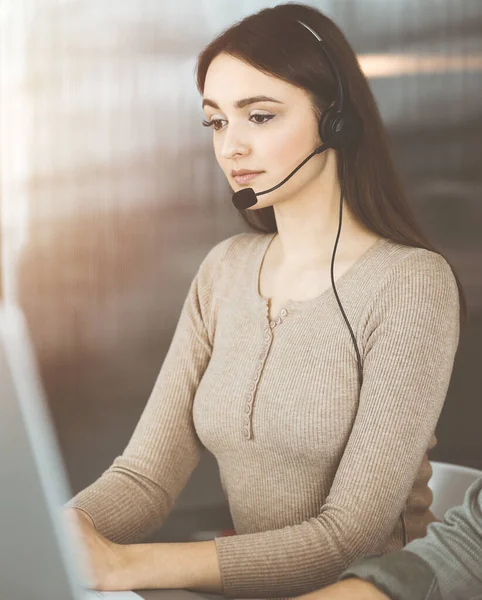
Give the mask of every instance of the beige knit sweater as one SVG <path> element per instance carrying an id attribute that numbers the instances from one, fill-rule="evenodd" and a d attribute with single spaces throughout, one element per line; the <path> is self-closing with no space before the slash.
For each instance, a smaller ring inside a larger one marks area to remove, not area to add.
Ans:
<path id="1" fill-rule="evenodd" d="M 267 303 L 258 288 L 260 266 L 273 234 L 245 233 L 223 240 L 208 253 L 191 285 L 169 350 L 141 419 L 125 451 L 101 477 L 69 503 L 86 511 L 104 536 L 121 543 L 137 542 L 161 525 L 198 462 L 204 446 L 215 455 L 238 536 L 216 538 L 216 542 L 225 595 L 243 597 L 295 596 L 331 583 L 352 560 L 363 555 L 400 549 L 402 542 L 401 514 L 403 510 L 409 539 L 425 535 L 427 523 L 435 519 L 430 512 L 431 494 L 426 484 L 432 472 L 425 452 L 435 444 L 434 431 L 448 388 L 459 335 L 459 300 L 455 279 L 446 261 L 436 253 L 399 245 L 381 237 L 337 282 L 338 293 L 356 336 L 362 357 L 364 378 L 362 389 L 358 390 L 356 358 L 352 342 L 331 288 L 310 301 L 288 301 L 277 320 L 269 322 Z"/>

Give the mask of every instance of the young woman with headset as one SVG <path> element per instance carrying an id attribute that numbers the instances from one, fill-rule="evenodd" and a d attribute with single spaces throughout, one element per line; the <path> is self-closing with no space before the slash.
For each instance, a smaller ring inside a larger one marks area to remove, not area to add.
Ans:
<path id="1" fill-rule="evenodd" d="M 240 597 L 294 596 L 328 585 L 357 557 L 400 549 L 407 541 L 424 535 L 431 520 L 428 452 L 435 443 L 434 432 L 450 380 L 465 304 L 462 290 L 449 264 L 427 241 L 415 221 L 394 170 L 384 129 L 372 94 L 351 47 L 335 24 L 313 7 L 287 3 L 252 14 L 217 37 L 198 56 L 197 81 L 203 100 L 206 126 L 212 126 L 215 156 L 234 192 L 233 201 L 253 230 L 222 241 L 208 253 L 192 282 L 172 343 L 141 419 L 125 451 L 99 479 L 72 500 L 68 512 L 79 525 L 91 564 L 91 585 L 102 589 L 187 588 Z M 204 542 L 177 544 L 136 544 L 161 525 L 196 465 L 204 447 L 216 456 L 237 535 Z"/>

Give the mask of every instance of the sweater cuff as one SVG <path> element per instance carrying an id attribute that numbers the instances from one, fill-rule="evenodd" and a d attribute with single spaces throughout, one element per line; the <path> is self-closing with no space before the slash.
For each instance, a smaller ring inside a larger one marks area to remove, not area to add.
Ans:
<path id="1" fill-rule="evenodd" d="M 340 575 L 340 580 L 347 579 L 353 577 L 364 580 L 374 585 L 393 600 L 440 600 L 441 598 L 434 573 L 428 564 L 417 555 L 407 550 L 403 550 L 389 554 L 362 558 L 355 561 Z"/>

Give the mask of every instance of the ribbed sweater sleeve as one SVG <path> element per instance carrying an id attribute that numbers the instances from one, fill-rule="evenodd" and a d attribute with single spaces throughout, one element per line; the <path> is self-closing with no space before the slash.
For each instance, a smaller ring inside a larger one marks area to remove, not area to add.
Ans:
<path id="1" fill-rule="evenodd" d="M 482 597 L 482 477 L 470 486 L 466 493 L 463 505 L 455 507 L 447 512 L 443 523 L 437 522 L 429 525 L 427 536 L 413 541 L 403 550 L 383 556 L 370 557 L 357 561 L 343 573 L 341 579 L 356 577 L 373 583 L 394 600 L 475 600 Z"/>
<path id="2" fill-rule="evenodd" d="M 357 415 L 329 494 L 317 517 L 280 529 L 216 539 L 224 593 L 228 597 L 278 597 L 295 596 L 334 582 L 345 567 L 358 557 L 375 553 L 393 530 L 401 513 L 434 430 L 447 392 L 459 335 L 459 311 L 458 288 L 449 266 L 441 256 L 424 250 L 417 250 L 407 255 L 390 268 L 363 314 L 359 328 L 362 349 L 364 381 L 360 393 Z M 339 381 L 340 390 L 345 382 Z"/>
<path id="3" fill-rule="evenodd" d="M 84 510 L 92 518 L 97 529 L 107 538 L 119 543 L 133 543 L 147 536 L 162 524 L 199 460 L 202 447 L 194 428 L 192 413 L 193 400 L 200 380 L 210 360 L 213 340 L 213 286 L 219 274 L 223 258 L 230 243 L 229 238 L 212 248 L 202 263 L 192 282 L 183 306 L 171 344 L 143 413 L 125 450 L 95 482 L 75 496 L 67 505 Z"/>

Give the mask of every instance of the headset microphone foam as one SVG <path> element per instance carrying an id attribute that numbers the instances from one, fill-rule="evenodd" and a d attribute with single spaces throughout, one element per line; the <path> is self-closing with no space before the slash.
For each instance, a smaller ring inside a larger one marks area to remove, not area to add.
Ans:
<path id="1" fill-rule="evenodd" d="M 275 186 L 266 190 L 260 192 L 256 192 L 251 188 L 245 188 L 234 193 L 232 197 L 232 202 L 237 209 L 242 210 L 249 208 L 257 203 L 257 197 L 266 194 L 279 188 L 285 183 L 309 160 L 314 156 L 323 152 L 333 146 L 329 143 L 325 143 L 320 146 L 299 164 L 288 176 Z"/>

